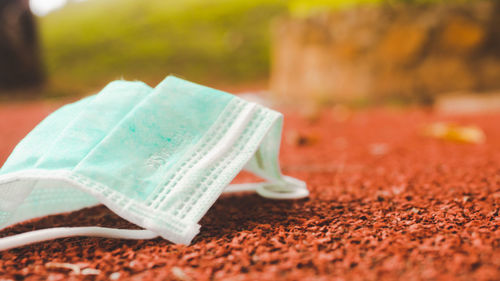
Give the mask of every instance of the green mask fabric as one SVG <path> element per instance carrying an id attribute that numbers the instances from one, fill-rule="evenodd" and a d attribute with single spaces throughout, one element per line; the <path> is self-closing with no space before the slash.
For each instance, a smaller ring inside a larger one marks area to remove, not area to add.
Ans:
<path id="1" fill-rule="evenodd" d="M 309 193 L 304 182 L 281 174 L 278 158 L 283 117 L 280 113 L 226 93 L 170 76 L 153 89 L 141 82 L 114 81 L 98 94 L 60 108 L 44 120 L 18 144 L 0 171 L 0 229 L 23 221 L 48 215 L 72 211 L 102 203 L 123 218 L 143 228 L 142 230 L 130 230 L 95 227 L 50 228 L 16 235 L 0 239 L 0 250 L 55 238 L 84 235 L 133 239 L 148 239 L 160 236 L 174 243 L 190 244 L 200 228 L 199 221 L 223 192 L 248 191 L 253 190 L 264 197 L 274 199 L 293 199 L 307 197 Z M 265 182 L 251 184 L 229 185 L 234 177 L 243 169 L 263 178 Z"/>

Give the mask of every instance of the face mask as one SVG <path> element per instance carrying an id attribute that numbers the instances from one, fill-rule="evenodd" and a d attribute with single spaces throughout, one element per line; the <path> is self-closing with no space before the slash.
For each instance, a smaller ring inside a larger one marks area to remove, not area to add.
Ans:
<path id="1" fill-rule="evenodd" d="M 76 210 L 101 203 L 123 218 L 145 229 L 129 230 L 94 227 L 56 228 L 35 231 L 0 239 L 0 250 L 54 238 L 84 235 L 133 239 L 148 239 L 160 236 L 174 243 L 189 244 L 200 229 L 198 222 L 222 193 L 254 190 L 263 197 L 274 199 L 293 199 L 307 197 L 308 191 L 304 182 L 281 175 L 278 159 L 282 122 L 282 114 L 232 95 L 169 76 L 153 90 L 143 83 L 119 81 L 111 83 L 98 94 L 61 108 L 42 121 L 15 149 L 0 171 L 0 229 L 36 217 Z M 232 180 L 243 168 L 266 180 L 266 182 L 251 184 L 229 185 Z"/>

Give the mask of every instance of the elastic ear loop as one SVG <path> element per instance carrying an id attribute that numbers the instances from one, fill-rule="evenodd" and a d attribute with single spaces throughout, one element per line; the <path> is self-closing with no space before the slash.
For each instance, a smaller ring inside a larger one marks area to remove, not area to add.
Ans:
<path id="1" fill-rule="evenodd" d="M 0 238 L 0 251 L 2 251 L 18 247 L 40 242 L 61 238 L 80 236 L 126 239 L 137 240 L 149 240 L 158 237 L 159 235 L 149 230 L 140 230 L 120 229 L 100 227 L 55 227 L 57 228 L 52 228 L 32 231 L 11 236 Z"/>
<path id="2" fill-rule="evenodd" d="M 63 238 L 80 236 L 121 239 L 138 240 L 147 240 L 159 237 L 159 235 L 149 230 L 140 230 L 120 229 L 100 227 L 55 227 L 57 228 L 42 229 L 5 237 L 0 239 L 0 251 L 7 250 L 40 242 Z M 270 183 L 266 182 L 260 183 L 236 184 L 229 185 L 223 193 L 229 193 L 245 191 L 252 191 L 256 192 L 263 197 L 271 199 L 298 199 L 307 197 L 309 193 L 304 182 L 284 175 L 285 183 Z"/>
<path id="3" fill-rule="evenodd" d="M 283 175 L 283 181 L 275 182 L 246 183 L 240 184 L 232 184 L 226 187 L 223 193 L 230 193 L 246 191 L 251 191 L 255 192 L 261 196 L 265 198 L 277 200 L 281 200 L 300 199 L 305 198 L 309 196 L 309 192 L 305 183 L 302 181 L 295 178 Z"/>

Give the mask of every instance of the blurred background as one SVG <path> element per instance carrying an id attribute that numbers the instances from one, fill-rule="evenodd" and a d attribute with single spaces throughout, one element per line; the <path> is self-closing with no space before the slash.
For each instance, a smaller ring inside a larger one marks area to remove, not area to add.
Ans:
<path id="1" fill-rule="evenodd" d="M 140 80 L 154 86 L 170 73 L 192 81 L 233 92 L 264 91 L 269 98 L 279 103 L 294 105 L 300 104 L 327 105 L 339 103 L 359 105 L 387 103 L 443 104 L 450 108 L 449 97 L 453 96 L 451 107 L 467 106 L 471 95 L 486 107 L 499 103 L 496 93 L 500 86 L 500 4 L 494 0 L 463 1 L 415 0 L 252 0 L 184 0 L 1 0 L 0 5 L 0 96 L 3 100 L 78 97 L 96 92 L 113 79 Z"/>
<path id="2" fill-rule="evenodd" d="M 256 280 L 310 279 L 367 280 L 500 280 L 500 208 L 500 0 L 93 0 L 0 0 L 0 168 L 20 140 L 49 114 L 66 103 L 97 92 L 114 79 L 141 80 L 154 87 L 169 74 L 259 101 L 282 111 L 285 117 L 280 157 L 282 172 L 307 182 L 312 198 L 279 203 L 254 196 L 229 197 L 217 202 L 202 223 L 204 232 L 191 248 L 159 243 L 68 239 L 0 254 L 1 280 L 39 279 L 48 280 L 92 279 L 83 275 L 87 269 L 99 279 L 138 280 L 177 278 L 181 280 Z M 39 228 L 74 225 L 93 222 L 122 226 L 126 225 L 101 207 L 78 213 L 38 220 L 8 230 L 1 235 Z"/>

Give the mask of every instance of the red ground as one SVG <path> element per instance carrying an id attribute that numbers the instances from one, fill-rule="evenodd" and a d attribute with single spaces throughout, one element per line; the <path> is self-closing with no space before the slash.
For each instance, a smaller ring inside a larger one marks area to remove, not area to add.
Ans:
<path id="1" fill-rule="evenodd" d="M 252 195 L 225 196 L 218 201 L 201 221 L 203 227 L 191 246 L 174 245 L 161 239 L 149 241 L 130 241 L 94 238 L 68 238 L 1 252 L 0 271 L 4 280 L 94 280 L 118 279 L 123 280 L 277 280 L 500 280 L 500 219 L 498 215 L 500 198 L 500 114 L 462 117 L 446 117 L 422 110 L 371 110 L 354 113 L 348 120 L 334 111 L 324 112 L 316 122 L 307 121 L 296 114 L 286 114 L 282 160 L 284 173 L 306 180 L 311 191 L 310 199 L 294 201 L 271 201 Z M 30 105 L 11 108 L 0 106 L 0 164 L 21 137 L 51 110 L 51 106 Z M 16 226 L 0 232 L 1 236 L 52 226 L 102 225 L 120 227 L 132 227 L 102 206 L 65 215 L 52 216 Z M 432 121 L 452 120 L 461 124 L 476 124 L 484 130 L 487 138 L 485 144 L 460 144 L 421 137 L 420 128 Z M 52 268 L 48 262 L 61 262 L 75 264 L 82 268 L 98 269 L 92 275 L 77 275 L 66 269 Z"/>

